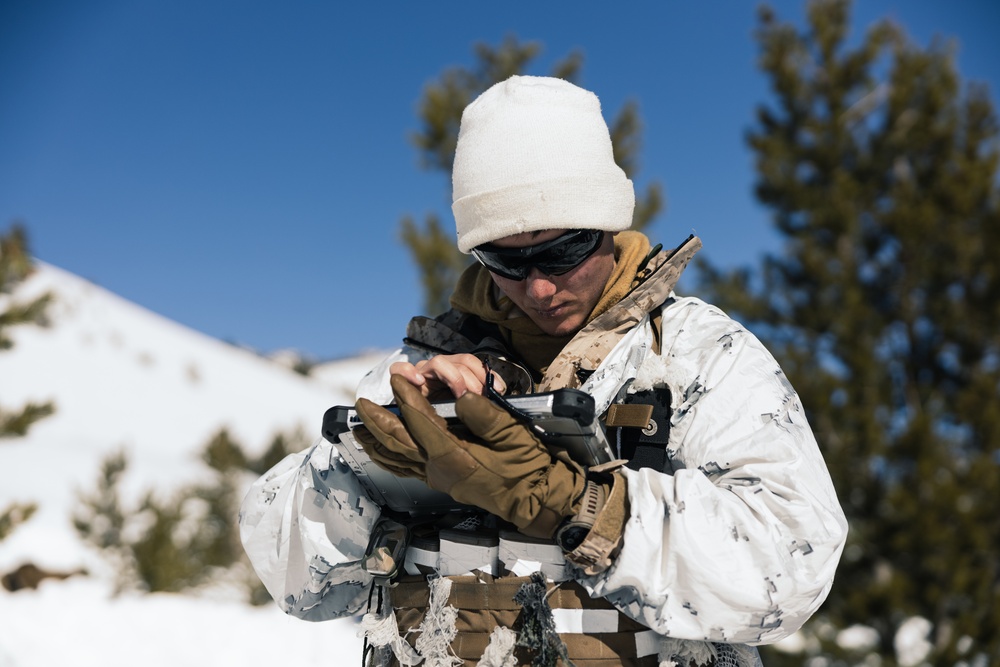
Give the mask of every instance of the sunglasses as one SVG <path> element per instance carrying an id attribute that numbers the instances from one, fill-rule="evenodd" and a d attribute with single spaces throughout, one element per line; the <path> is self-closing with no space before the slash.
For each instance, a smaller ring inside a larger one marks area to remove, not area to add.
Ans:
<path id="1" fill-rule="evenodd" d="M 490 271 L 507 279 L 521 281 L 527 277 L 533 267 L 546 275 L 562 275 L 577 267 L 598 250 L 605 232 L 597 230 L 573 230 L 561 235 L 555 239 L 532 246 L 520 248 L 509 248 L 499 247 L 492 244 L 484 244 L 472 249 L 472 254 Z"/>

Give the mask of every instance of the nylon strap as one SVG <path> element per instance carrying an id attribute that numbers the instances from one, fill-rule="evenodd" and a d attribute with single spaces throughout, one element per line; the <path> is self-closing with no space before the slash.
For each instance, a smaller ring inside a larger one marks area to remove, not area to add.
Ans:
<path id="1" fill-rule="evenodd" d="M 605 422 L 606 426 L 610 428 L 617 427 L 623 427 L 646 428 L 649 424 L 653 414 L 653 406 L 644 404 L 612 404 L 608 409 Z"/>
<path id="2" fill-rule="evenodd" d="M 521 606 L 512 599 L 525 582 L 530 582 L 530 577 L 507 577 L 485 582 L 474 576 L 462 577 L 450 577 L 453 582 L 448 600 L 449 604 L 459 609 L 472 610 L 520 610 Z M 579 609 L 613 609 L 614 607 L 602 599 L 593 599 L 578 585 L 568 582 L 556 587 L 549 583 L 548 592 L 549 605 L 554 608 Z M 422 577 L 417 581 L 401 579 L 398 585 L 389 591 L 392 606 L 398 608 L 425 608 L 429 602 L 429 589 L 426 581 Z"/>

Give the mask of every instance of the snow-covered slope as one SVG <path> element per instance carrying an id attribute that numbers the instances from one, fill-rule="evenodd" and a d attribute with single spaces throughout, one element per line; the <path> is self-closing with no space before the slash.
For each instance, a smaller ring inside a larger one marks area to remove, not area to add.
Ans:
<path id="1" fill-rule="evenodd" d="M 176 324 L 58 268 L 43 264 L 12 296 L 21 301 L 50 290 L 57 298 L 50 310 L 52 326 L 45 329 L 28 326 L 13 329 L 14 348 L 0 353 L 0 408 L 16 409 L 28 401 L 54 401 L 56 414 L 36 424 L 25 438 L 0 441 L 0 509 L 14 502 L 37 502 L 37 514 L 0 544 L 0 574 L 29 561 L 48 569 L 93 568 L 98 557 L 78 540 L 69 521 L 78 489 L 94 487 L 102 459 L 123 448 L 130 458 L 122 488 L 127 495 L 157 488 L 167 493 L 203 473 L 198 455 L 210 436 L 224 426 L 249 452 L 260 452 L 276 432 L 301 428 L 311 437 L 318 435 L 322 414 L 330 405 L 353 403 L 352 388 L 374 361 L 368 357 L 324 364 L 321 379 L 303 377 L 278 364 Z M 149 642 L 177 642 L 186 618 L 190 618 L 192 638 L 198 636 L 195 626 L 205 624 L 205 614 L 184 613 L 185 604 L 199 610 L 206 601 L 182 596 L 144 596 L 124 602 L 106 600 L 108 589 L 97 582 L 71 579 L 64 582 L 48 581 L 38 591 L 0 592 L 0 666 L 54 664 L 51 644 L 42 633 L 32 640 L 31 626 L 50 634 L 61 617 L 108 615 L 108 642 L 133 621 L 145 647 L 141 659 L 123 644 L 120 660 L 112 647 L 105 647 L 94 664 L 160 664 Z M 254 641 L 290 642 L 302 642 L 303 632 L 329 647 L 331 637 L 347 634 L 353 660 L 354 624 L 314 626 L 282 617 L 276 609 L 255 610 L 234 602 L 213 606 L 211 616 L 246 628 L 232 627 L 234 641 L 253 627 Z M 270 664 L 267 648 L 252 652 L 229 652 L 246 659 L 213 661 L 208 650 L 204 660 L 184 664 Z M 170 615 L 170 634 L 142 633 L 147 620 L 159 625 L 163 613 Z M 275 615 L 272 637 L 267 624 L 249 620 Z M 92 664 L 68 654 L 66 664 Z M 23 652 L 35 642 L 34 656 Z"/>

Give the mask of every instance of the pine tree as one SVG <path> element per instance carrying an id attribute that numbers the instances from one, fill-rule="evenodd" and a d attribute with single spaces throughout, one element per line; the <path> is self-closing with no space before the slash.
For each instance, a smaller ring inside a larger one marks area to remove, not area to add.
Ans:
<path id="1" fill-rule="evenodd" d="M 835 634 L 821 629 L 863 624 L 878 631 L 881 665 L 895 665 L 893 639 L 903 621 L 918 615 L 932 622 L 930 664 L 950 665 L 1000 653 L 1000 513 L 996 512 L 1000 475 L 1000 264 L 1000 202 L 997 119 L 985 88 L 961 85 L 949 43 L 936 42 L 925 50 L 914 45 L 897 25 L 880 21 L 853 49 L 847 46 L 850 6 L 846 0 L 818 0 L 808 5 L 808 25 L 801 33 L 763 7 L 759 17 L 760 66 L 771 80 L 775 102 L 759 107 L 757 123 L 747 137 L 758 162 L 757 196 L 770 210 L 783 243 L 780 253 L 767 257 L 759 274 L 744 269 L 725 273 L 700 262 L 702 280 L 714 302 L 745 320 L 775 353 L 798 390 L 825 455 L 850 523 L 849 539 L 831 596 L 810 626 L 820 654 L 859 663 L 862 658 L 836 646 Z M 765 656 L 765 664 L 802 664 L 805 659 L 772 652 Z"/>
<path id="2" fill-rule="evenodd" d="M 13 301 L 10 295 L 16 286 L 31 274 L 32 267 L 26 232 L 22 225 L 14 224 L 6 234 L 0 234 L 0 351 L 9 350 L 14 344 L 8 333 L 10 328 L 20 325 L 47 325 L 47 310 L 54 297 L 47 293 L 26 302 Z M 0 405 L 0 440 L 21 437 L 25 435 L 32 424 L 54 412 L 54 405 L 50 402 L 38 403 L 30 402 L 15 410 L 9 410 Z M 30 518 L 37 508 L 33 503 L 15 503 L 0 510 L 0 541 L 10 534 L 17 526 Z"/>
<path id="3" fill-rule="evenodd" d="M 9 296 L 16 286 L 33 272 L 26 231 L 22 225 L 16 224 L 5 234 L 0 235 L 0 303 L 0 351 L 10 349 L 14 344 L 7 331 L 14 326 L 29 324 L 44 326 L 48 324 L 47 310 L 53 299 L 52 295 L 47 293 L 26 302 L 11 301 Z M 37 403 L 31 402 L 16 411 L 9 411 L 0 407 L 0 438 L 23 437 L 34 422 L 51 414 L 55 410 L 51 402 Z"/>
<path id="4" fill-rule="evenodd" d="M 211 437 L 203 447 L 200 458 L 211 471 L 207 480 L 184 485 L 176 489 L 146 489 L 140 503 L 131 505 L 122 501 L 121 485 L 128 468 L 128 458 L 124 451 L 114 452 L 103 460 L 95 488 L 89 491 L 79 491 L 72 520 L 78 535 L 95 548 L 116 572 L 116 592 L 135 589 L 151 592 L 176 592 L 224 582 L 234 587 L 245 586 L 248 600 L 254 604 L 270 603 L 271 598 L 254 573 L 239 541 L 237 518 L 247 476 L 258 477 L 292 451 L 300 451 L 308 446 L 310 440 L 301 429 L 275 434 L 268 448 L 260 456 L 250 457 L 223 427 Z"/>
<path id="5" fill-rule="evenodd" d="M 496 49 L 481 42 L 474 47 L 476 62 L 475 67 L 453 67 L 444 71 L 439 78 L 426 86 L 419 104 L 419 115 L 423 127 L 411 137 L 419 152 L 422 167 L 447 173 L 450 182 L 462 110 L 489 87 L 514 75 L 525 73 L 542 50 L 538 42 L 521 42 L 509 35 Z M 410 251 L 419 272 L 424 290 L 424 305 L 428 313 L 436 314 L 448 309 L 448 299 L 459 276 L 469 263 L 469 258 L 457 250 L 451 225 L 432 213 L 425 216 L 422 225 L 409 215 L 401 220 L 401 238 Z M 641 147 L 642 124 L 637 103 L 629 100 L 610 124 L 615 160 L 631 179 L 638 170 L 638 157 Z M 659 213 L 663 205 L 662 187 L 656 182 L 648 185 L 644 195 L 637 197 L 633 228 L 642 229 Z M 583 62 L 582 53 L 573 52 L 555 64 L 549 75 L 575 82 Z"/>

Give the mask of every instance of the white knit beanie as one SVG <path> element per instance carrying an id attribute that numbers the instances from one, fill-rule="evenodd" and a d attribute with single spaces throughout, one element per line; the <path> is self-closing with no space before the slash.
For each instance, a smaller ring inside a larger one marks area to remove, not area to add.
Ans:
<path id="1" fill-rule="evenodd" d="M 634 186 L 614 161 L 610 136 L 596 95 L 558 78 L 514 76 L 489 88 L 463 111 L 453 171 L 453 205 L 459 248 L 465 254 L 475 247 L 513 234 L 551 229 L 593 229 L 622 232 L 631 226 L 634 206 Z"/>

